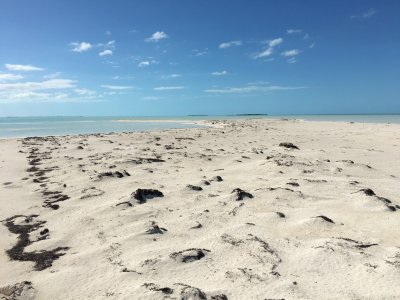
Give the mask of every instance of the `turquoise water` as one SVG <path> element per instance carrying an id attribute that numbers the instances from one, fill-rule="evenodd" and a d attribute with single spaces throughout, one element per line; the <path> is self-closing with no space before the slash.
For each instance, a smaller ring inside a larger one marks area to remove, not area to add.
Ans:
<path id="1" fill-rule="evenodd" d="M 133 131 L 145 131 L 162 130 L 176 128 L 195 128 L 200 126 L 189 122 L 199 120 L 253 118 L 268 118 L 272 119 L 289 118 L 317 121 L 363 122 L 364 123 L 395 123 L 400 124 L 400 115 L 288 115 L 284 116 L 191 116 L 169 117 L 4 117 L 0 118 L 0 138 L 4 138 L 36 136 L 59 135 L 114 132 Z M 121 120 L 126 121 L 130 122 L 121 122 Z"/>

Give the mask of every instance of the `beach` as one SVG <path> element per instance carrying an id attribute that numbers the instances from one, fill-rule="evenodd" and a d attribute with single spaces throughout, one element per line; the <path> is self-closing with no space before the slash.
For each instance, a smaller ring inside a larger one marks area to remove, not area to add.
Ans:
<path id="1" fill-rule="evenodd" d="M 6 299 L 383 299 L 397 299 L 400 294 L 399 280 L 400 276 L 400 124 L 381 124 L 261 119 L 207 120 L 200 123 L 208 127 L 171 129 L 162 131 L 106 133 L 7 139 L 0 139 L 0 235 L 0 296 Z"/>

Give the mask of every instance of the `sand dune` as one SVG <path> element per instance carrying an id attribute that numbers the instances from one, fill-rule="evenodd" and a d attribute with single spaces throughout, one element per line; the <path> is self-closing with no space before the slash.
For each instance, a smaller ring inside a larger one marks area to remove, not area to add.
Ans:
<path id="1" fill-rule="evenodd" d="M 207 121 L 209 128 L 171 130 L 158 132 L 121 133 L 0 140 L 0 217 L 2 221 L 0 247 L 0 296 L 8 299 L 398 299 L 400 274 L 400 125 L 314 122 L 256 119 L 229 121 Z"/>

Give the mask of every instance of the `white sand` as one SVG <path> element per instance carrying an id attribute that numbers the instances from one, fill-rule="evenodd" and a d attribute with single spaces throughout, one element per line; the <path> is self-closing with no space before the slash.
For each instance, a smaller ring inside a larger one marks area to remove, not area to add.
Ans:
<path id="1" fill-rule="evenodd" d="M 163 132 L 69 136 L 45 139 L 13 139 L 0 141 L 0 218 L 3 222 L 0 227 L 0 295 L 8 299 L 300 299 L 398 299 L 400 295 L 400 214 L 400 167 L 400 125 L 335 123 L 267 120 L 219 121 L 214 128 L 172 130 Z M 165 195 L 139 204 L 130 194 L 139 189 L 158 189 Z M 50 251 L 58 247 L 69 247 L 56 252 L 63 255 L 46 261 L 39 251 Z M 235 187 L 250 193 L 255 197 L 236 201 Z M 64 201 L 57 202 L 59 209 L 44 207 L 53 197 L 70 197 Z M 35 268 L 35 262 L 11 260 L 5 252 L 12 248 L 16 257 L 39 261 Z M 99 173 L 120 171 L 123 177 L 98 177 Z M 278 145 L 282 142 L 291 142 L 300 149 L 287 149 Z M 155 230 L 163 233 L 147 234 L 147 230 L 153 228 L 152 221 L 158 225 Z M 18 237 L 30 245 L 17 249 Z M 160 158 L 165 162 L 151 162 L 139 158 Z M 202 192 L 188 189 L 189 184 L 202 187 Z M 371 188 L 376 195 L 367 195 L 361 190 Z M 36 224 L 27 235 L 17 233 L 30 227 Z M 37 170 L 28 171 L 39 157 Z M 218 175 L 223 181 L 209 180 Z M 11 218 L 16 215 L 36 216 Z"/>

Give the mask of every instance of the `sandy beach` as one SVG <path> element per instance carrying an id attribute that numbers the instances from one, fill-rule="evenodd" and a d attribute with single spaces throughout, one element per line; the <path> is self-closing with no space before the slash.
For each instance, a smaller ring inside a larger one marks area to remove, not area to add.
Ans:
<path id="1" fill-rule="evenodd" d="M 400 125 L 253 119 L 249 120 L 205 121 L 210 127 L 147 132 L 102 134 L 0 140 L 0 267 L 0 299 L 298 299 L 398 299 L 400 294 L 400 184 Z"/>

